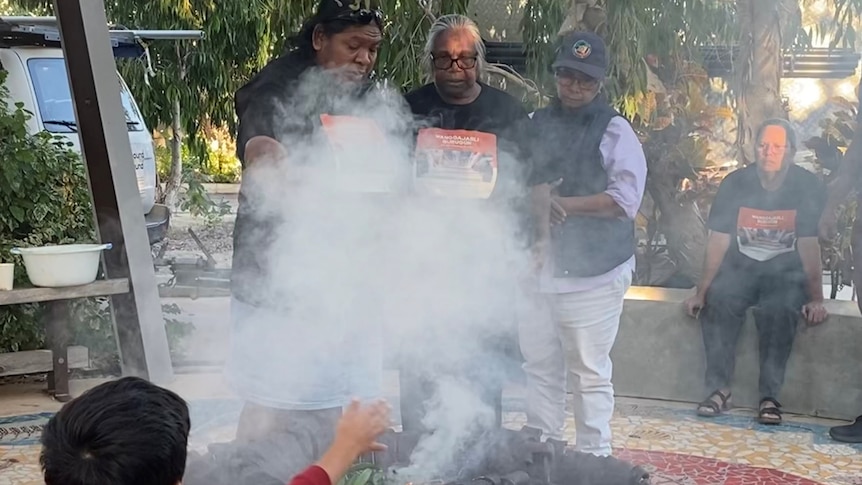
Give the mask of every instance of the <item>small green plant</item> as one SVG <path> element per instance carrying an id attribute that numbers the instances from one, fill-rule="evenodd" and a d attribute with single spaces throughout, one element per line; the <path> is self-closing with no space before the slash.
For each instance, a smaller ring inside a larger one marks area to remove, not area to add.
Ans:
<path id="1" fill-rule="evenodd" d="M 385 472 L 375 465 L 370 463 L 357 463 L 351 467 L 349 471 L 342 478 L 337 485 L 387 485 L 388 481 Z"/>
<path id="2" fill-rule="evenodd" d="M 237 159 L 223 150 L 208 150 L 208 160 L 203 161 L 193 155 L 186 145 L 181 148 L 182 170 L 182 181 L 185 188 L 179 195 L 179 209 L 188 212 L 194 217 L 202 218 L 206 227 L 211 228 L 216 226 L 222 222 L 224 216 L 230 214 L 231 210 L 230 204 L 226 201 L 216 202 L 211 198 L 203 184 L 212 182 L 231 183 L 238 181 L 240 168 Z M 161 181 L 167 180 L 171 164 L 171 156 L 170 151 L 167 147 L 156 146 L 157 169 Z"/>
<path id="3" fill-rule="evenodd" d="M 183 173 L 184 184 L 186 185 L 186 190 L 180 195 L 180 210 L 187 211 L 194 217 L 199 217 L 203 219 L 204 223 L 207 228 L 212 228 L 220 224 L 225 215 L 231 214 L 231 205 L 225 200 L 217 202 L 211 198 L 203 184 L 203 176 L 197 171 L 189 171 Z"/>

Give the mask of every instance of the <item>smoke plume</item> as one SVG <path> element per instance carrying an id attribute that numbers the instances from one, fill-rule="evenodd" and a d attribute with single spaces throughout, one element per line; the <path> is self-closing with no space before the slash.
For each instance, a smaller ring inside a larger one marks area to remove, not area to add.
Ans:
<path id="1" fill-rule="evenodd" d="M 253 179 L 244 181 L 248 204 L 275 221 L 271 227 L 272 249 L 265 255 L 272 278 L 254 289 L 276 308 L 288 301 L 290 325 L 275 326 L 270 340 L 240 351 L 260 354 L 283 351 L 282 342 L 296 342 L 308 351 L 308 342 L 327 342 L 312 350 L 326 356 L 326 365 L 360 368 L 362 379 L 380 381 L 382 361 L 373 356 L 385 354 L 389 363 L 417 365 L 438 381 L 437 391 L 425 411 L 423 424 L 431 432 L 419 442 L 406 473 L 433 478 L 456 472 L 470 435 L 493 424 L 494 410 L 479 399 L 477 383 L 502 381 L 508 360 L 498 348 L 515 343 L 515 304 L 520 299 L 518 283 L 527 269 L 516 191 L 492 200 L 435 198 L 410 195 L 414 120 L 402 98 L 388 89 L 372 92 L 360 99 L 340 92 L 327 75 L 311 74 L 305 77 L 292 104 L 282 107 L 281 141 L 288 150 L 288 160 L 259 167 Z M 345 113 L 373 120 L 380 131 L 376 133 L 368 123 L 339 130 L 337 148 L 322 129 L 313 137 L 297 137 L 291 134 L 316 112 Z M 309 372 L 308 368 L 278 369 L 278 373 Z M 511 155 L 498 151 L 502 165 Z"/>

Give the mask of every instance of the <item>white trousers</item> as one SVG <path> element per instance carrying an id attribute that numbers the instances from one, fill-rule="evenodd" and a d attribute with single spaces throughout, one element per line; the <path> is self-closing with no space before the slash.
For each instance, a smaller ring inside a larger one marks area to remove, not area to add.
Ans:
<path id="1" fill-rule="evenodd" d="M 614 395 L 610 354 L 618 331 L 625 293 L 631 284 L 632 276 L 629 271 L 623 271 L 609 284 L 582 292 L 537 295 L 533 318 L 521 319 L 519 326 L 520 347 L 525 361 L 524 368 L 527 378 L 526 413 L 528 426 L 541 429 L 545 437 L 562 439 L 565 423 L 565 411 L 567 388 L 567 378 L 571 380 L 573 395 L 573 411 L 576 428 L 576 450 L 599 455 L 612 454 L 610 421 L 614 411 Z"/>

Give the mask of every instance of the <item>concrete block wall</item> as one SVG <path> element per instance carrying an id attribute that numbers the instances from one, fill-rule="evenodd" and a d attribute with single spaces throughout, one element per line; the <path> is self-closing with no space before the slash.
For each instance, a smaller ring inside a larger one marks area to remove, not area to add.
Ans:
<path id="1" fill-rule="evenodd" d="M 699 403 L 711 390 L 705 389 L 703 382 L 705 363 L 700 323 L 686 315 L 681 303 L 693 292 L 686 290 L 633 287 L 627 295 L 618 338 L 612 353 L 616 394 L 623 396 Z M 849 419 L 862 413 L 862 318 L 855 303 L 844 301 L 827 301 L 826 306 L 830 316 L 826 323 L 816 328 L 801 324 L 787 369 L 785 385 L 779 399 L 787 412 L 841 419 Z M 739 340 L 733 390 L 733 405 L 755 408 L 759 400 L 757 385 L 759 370 L 756 330 L 750 315 Z"/>

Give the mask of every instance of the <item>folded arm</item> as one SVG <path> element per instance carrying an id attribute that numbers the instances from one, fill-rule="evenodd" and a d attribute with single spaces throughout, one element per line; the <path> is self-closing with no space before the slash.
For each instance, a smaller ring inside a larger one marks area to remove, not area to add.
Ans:
<path id="1" fill-rule="evenodd" d="M 567 214 L 615 218 L 625 217 L 631 219 L 635 218 L 640 207 L 644 193 L 647 171 L 645 155 L 636 134 L 627 121 L 620 117 L 615 117 L 609 124 L 600 144 L 603 167 L 607 173 L 608 183 L 606 191 L 596 195 L 573 197 L 557 197 L 557 201 L 563 208 Z"/>

